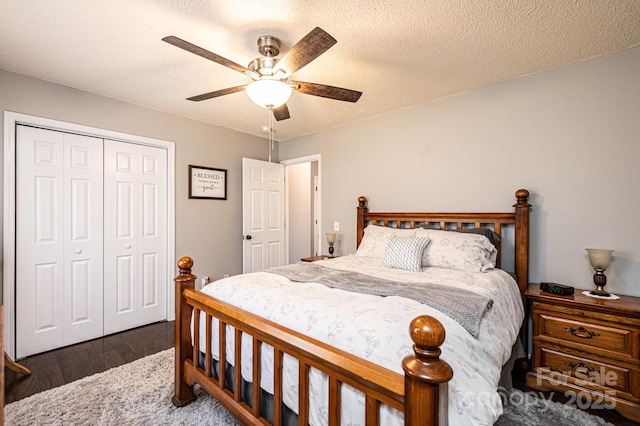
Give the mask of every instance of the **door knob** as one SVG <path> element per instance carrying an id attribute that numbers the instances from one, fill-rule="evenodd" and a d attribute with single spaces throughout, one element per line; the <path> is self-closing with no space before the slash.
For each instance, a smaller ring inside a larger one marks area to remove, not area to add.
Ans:
<path id="1" fill-rule="evenodd" d="M 131 247 L 131 245 L 130 244 L 126 244 L 125 247 L 126 249 L 130 249 Z"/>
<path id="2" fill-rule="evenodd" d="M 252 238 L 252 236 L 251 235 L 247 235 L 246 238 L 247 240 L 251 240 Z"/>
<path id="3" fill-rule="evenodd" d="M 82 252 L 82 250 L 80 249 L 75 249 L 75 254 L 81 254 Z"/>

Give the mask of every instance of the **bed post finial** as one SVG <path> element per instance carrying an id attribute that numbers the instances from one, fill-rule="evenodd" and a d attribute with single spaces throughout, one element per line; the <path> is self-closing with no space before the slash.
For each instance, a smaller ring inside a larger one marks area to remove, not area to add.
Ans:
<path id="1" fill-rule="evenodd" d="M 518 206 L 518 204 L 528 204 L 528 199 L 530 194 L 528 190 L 524 189 L 518 189 L 515 194 L 517 201 L 516 205 L 513 206 Z"/>
<path id="2" fill-rule="evenodd" d="M 403 369 L 405 373 L 405 426 L 430 425 L 439 425 L 439 411 L 445 416 L 447 415 L 446 407 L 440 404 L 446 404 L 447 383 L 453 376 L 453 370 L 447 363 L 439 358 L 441 352 L 440 347 L 445 339 L 445 330 L 441 323 L 433 317 L 424 315 L 416 318 L 411 322 L 409 331 L 414 344 L 414 354 L 406 356 L 403 361 Z M 446 393 L 440 398 L 441 391 Z"/>
<path id="3" fill-rule="evenodd" d="M 175 381 L 174 394 L 172 398 L 172 403 L 176 406 L 180 407 L 188 404 L 196 399 L 192 386 L 190 386 L 185 382 L 184 369 L 184 362 L 192 357 L 193 351 L 190 338 L 190 323 L 192 311 L 192 307 L 186 303 L 183 293 L 185 289 L 195 289 L 195 284 L 196 276 L 191 273 L 191 269 L 193 265 L 193 260 L 186 256 L 179 259 L 177 263 L 179 270 L 179 274 L 174 280 L 175 286 Z"/>
<path id="4" fill-rule="evenodd" d="M 180 273 L 181 277 L 183 275 L 191 275 L 191 269 L 193 265 L 193 259 L 187 256 L 184 256 L 178 260 L 177 266 L 178 266 Z"/>
<path id="5" fill-rule="evenodd" d="M 522 295 L 528 285 L 528 264 L 529 242 L 529 213 L 531 205 L 528 200 L 530 194 L 528 190 L 524 189 L 518 189 L 515 194 L 517 202 L 513 207 L 515 208 L 515 269 L 517 282 Z"/>

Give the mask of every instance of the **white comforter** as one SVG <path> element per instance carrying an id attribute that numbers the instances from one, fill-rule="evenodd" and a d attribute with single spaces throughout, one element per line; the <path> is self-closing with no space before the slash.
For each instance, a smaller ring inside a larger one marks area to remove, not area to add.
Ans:
<path id="1" fill-rule="evenodd" d="M 497 390 L 502 366 L 509 358 L 524 315 L 521 297 L 516 283 L 510 275 L 499 269 L 483 272 L 467 272 L 431 267 L 419 272 L 382 268 L 380 259 L 350 256 L 321 261 L 322 266 L 353 271 L 398 281 L 427 282 L 469 289 L 491 297 L 495 302 L 482 319 L 478 338 L 474 338 L 458 323 L 436 310 L 418 302 L 400 297 L 380 297 L 332 289 L 320 284 L 304 284 L 291 282 L 282 276 L 262 272 L 235 276 L 214 282 L 204 287 L 203 292 L 337 347 L 402 374 L 401 360 L 412 351 L 412 342 L 408 333 L 409 322 L 415 317 L 425 314 L 435 317 L 444 325 L 447 334 L 440 357 L 451 365 L 455 374 L 449 385 L 449 425 L 492 425 L 502 413 L 502 405 Z M 310 423 L 315 426 L 327 424 L 327 384 L 319 372 L 312 370 L 310 377 Z M 342 392 L 342 425 L 364 424 L 364 401 L 362 395 L 350 389 Z M 285 403 L 297 413 L 297 362 L 285 356 L 283 397 Z M 273 351 L 262 348 L 262 388 L 273 393 Z M 403 425 L 403 415 L 385 406 L 382 411 L 381 425 Z M 248 359 L 241 364 L 244 380 L 252 381 L 251 364 Z M 233 361 L 233 333 L 227 332 L 227 360 Z M 251 355 L 251 341 L 246 335 L 243 339 L 243 357 Z M 218 338 L 213 336 L 212 355 L 217 359 Z M 203 325 L 199 341 L 205 342 Z"/>

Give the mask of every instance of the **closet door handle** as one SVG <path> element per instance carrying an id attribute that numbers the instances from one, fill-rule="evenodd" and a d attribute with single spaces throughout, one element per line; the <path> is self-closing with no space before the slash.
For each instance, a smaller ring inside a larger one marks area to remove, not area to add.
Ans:
<path id="1" fill-rule="evenodd" d="M 80 249 L 75 249 L 75 254 L 81 254 L 82 252 L 82 250 Z"/>
<path id="2" fill-rule="evenodd" d="M 124 249 L 130 249 L 131 247 L 131 245 L 130 244 L 126 244 L 124 247 L 126 248 Z"/>

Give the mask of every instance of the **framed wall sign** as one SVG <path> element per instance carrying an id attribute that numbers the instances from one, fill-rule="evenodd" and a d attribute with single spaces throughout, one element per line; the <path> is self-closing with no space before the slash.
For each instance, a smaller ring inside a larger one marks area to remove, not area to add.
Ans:
<path id="1" fill-rule="evenodd" d="M 189 199 L 214 199 L 227 200 L 227 170 L 221 169 L 189 165 Z"/>

